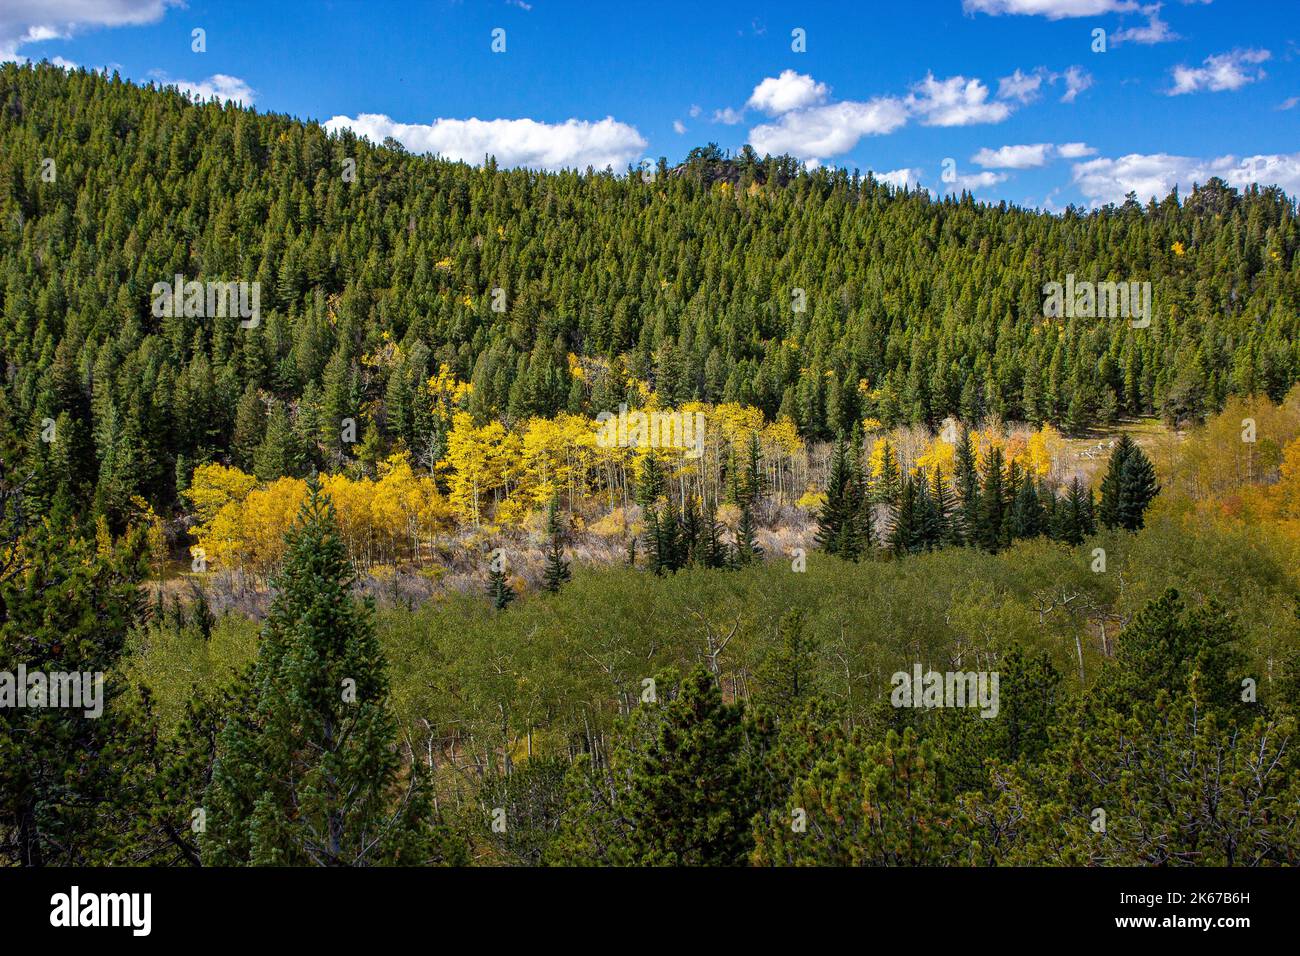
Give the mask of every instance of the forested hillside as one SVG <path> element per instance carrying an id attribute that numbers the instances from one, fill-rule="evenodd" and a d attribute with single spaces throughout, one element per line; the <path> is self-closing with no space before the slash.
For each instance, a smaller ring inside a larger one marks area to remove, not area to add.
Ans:
<path id="1" fill-rule="evenodd" d="M 1294 202 L 1272 188 L 1241 194 L 1214 180 L 1186 197 L 1061 216 L 902 191 L 845 170 L 805 171 L 791 158 L 725 157 L 709 147 L 652 176 L 590 170 L 553 174 L 445 162 L 326 133 L 318 124 L 215 104 L 195 105 L 175 91 L 141 88 L 100 74 L 0 65 L 0 329 L 5 371 L 0 426 L 3 459 L 31 478 L 26 507 L 104 514 L 121 529 L 138 495 L 163 514 L 176 508 L 197 464 L 234 464 L 264 480 L 369 466 L 400 450 L 427 472 L 442 459 L 448 439 L 426 385 L 441 372 L 465 384 L 464 407 L 477 425 L 564 413 L 591 416 L 654 393 L 670 408 L 691 400 L 756 407 L 770 423 L 789 419 L 804 439 L 831 439 L 864 421 L 935 426 L 946 417 L 1051 423 L 1070 434 L 1132 414 L 1190 422 L 1237 392 L 1281 399 L 1300 372 L 1300 240 Z M 1120 320 L 1043 320 L 1043 285 L 1066 278 L 1152 282 L 1156 316 L 1148 329 Z M 174 278 L 260 282 L 261 319 L 155 317 L 150 289 Z M 340 438 L 343 421 L 355 421 L 356 443 Z"/>

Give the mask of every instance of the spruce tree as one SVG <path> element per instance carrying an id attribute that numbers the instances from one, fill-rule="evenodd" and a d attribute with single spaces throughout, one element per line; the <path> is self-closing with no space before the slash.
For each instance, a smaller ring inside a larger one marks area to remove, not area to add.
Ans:
<path id="1" fill-rule="evenodd" d="M 448 858 L 441 830 L 433 825 L 431 805 L 418 762 L 405 769 L 397 744 L 398 726 L 389 708 L 386 665 L 375 634 L 372 603 L 359 601 L 350 594 L 354 578 L 331 503 L 313 480 L 288 540 L 288 550 L 255 660 L 244 682 L 250 696 L 245 709 L 223 727 L 206 803 L 207 830 L 202 839 L 204 861 L 218 865 L 417 865 Z"/>
<path id="2" fill-rule="evenodd" d="M 746 501 L 741 507 L 741 513 L 735 537 L 734 561 L 737 566 L 746 566 L 762 558 L 763 549 L 756 543 L 754 523 L 750 504 Z"/>
<path id="3" fill-rule="evenodd" d="M 1124 464 L 1136 446 L 1128 434 L 1123 434 L 1116 442 L 1109 459 L 1107 471 L 1101 482 L 1097 516 L 1100 524 L 1109 529 L 1119 528 L 1120 498 L 1120 485 Z"/>
<path id="4" fill-rule="evenodd" d="M 613 758 L 615 763 L 629 768 L 629 786 L 617 808 L 628 823 L 628 862 L 637 865 L 744 865 L 752 846 L 750 820 L 755 810 L 754 784 L 744 752 L 745 732 L 742 706 L 725 704 L 714 677 L 701 667 L 686 677 L 669 700 L 639 707 Z M 659 685 L 670 692 L 670 677 L 659 680 Z"/>
<path id="5" fill-rule="evenodd" d="M 490 563 L 487 587 L 487 592 L 492 601 L 494 609 L 498 611 L 503 611 L 516 599 L 517 595 L 509 581 L 504 566 L 500 566 L 494 561 Z"/>
<path id="6" fill-rule="evenodd" d="M 880 474 L 875 477 L 872 487 L 872 497 L 876 502 L 892 505 L 896 504 L 902 491 L 902 479 L 896 454 L 891 444 L 887 440 L 883 443 L 881 469 Z"/>
<path id="7" fill-rule="evenodd" d="M 641 465 L 641 470 L 636 493 L 636 501 L 643 509 L 652 508 L 664 493 L 666 484 L 661 466 L 656 455 L 651 451 L 644 456 Z"/>
<path id="8" fill-rule="evenodd" d="M 1118 527 L 1132 531 L 1141 529 L 1144 525 L 1144 516 L 1147 508 L 1160 489 L 1155 479 L 1154 469 L 1150 461 L 1142 450 L 1135 446 L 1123 464 L 1119 481 L 1118 509 L 1115 516 Z"/>
<path id="9" fill-rule="evenodd" d="M 552 593 L 558 593 L 562 586 L 571 579 L 570 562 L 564 558 L 563 544 L 565 535 L 559 513 L 557 500 L 553 499 L 548 507 L 547 532 L 550 541 L 546 557 L 542 589 Z"/>
<path id="10" fill-rule="evenodd" d="M 955 452 L 954 469 L 954 476 L 959 506 L 956 523 L 962 540 L 966 543 L 973 544 L 977 543 L 980 510 L 979 481 L 976 456 L 969 430 L 963 427 Z"/>
<path id="11" fill-rule="evenodd" d="M 699 563 L 706 567 L 717 569 L 728 567 L 730 558 L 723 537 L 722 526 L 717 517 L 717 506 L 715 501 L 710 500 L 705 503 L 702 516 L 699 550 Z"/>
<path id="12" fill-rule="evenodd" d="M 1042 506 L 1036 484 L 1031 474 L 1026 473 L 1020 484 L 1012 510 L 1011 523 L 1011 534 L 1014 539 L 1030 539 L 1043 534 L 1046 528 L 1046 515 Z"/>
<path id="13" fill-rule="evenodd" d="M 982 548 L 990 552 L 997 552 L 1002 548 L 1004 541 L 1003 536 L 1006 513 L 1006 496 L 1004 487 L 1003 454 L 999 447 L 995 446 L 990 449 L 983 472 L 979 498 L 980 505 L 975 536 L 976 543 Z"/>
<path id="14" fill-rule="evenodd" d="M 818 528 L 815 540 L 821 550 L 855 562 L 861 554 L 862 540 L 859 530 L 862 508 L 860 497 L 861 486 L 855 473 L 852 455 L 845 440 L 840 439 L 834 447 L 825 501 L 818 515 Z"/>
<path id="15" fill-rule="evenodd" d="M 913 477 L 909 475 L 903 481 L 898 501 L 894 508 L 891 525 L 887 541 L 889 547 L 896 556 L 902 556 L 918 550 L 918 517 L 916 509 L 916 486 Z"/>
<path id="16" fill-rule="evenodd" d="M 931 478 L 929 495 L 940 533 L 940 546 L 962 545 L 963 539 L 961 534 L 960 521 L 951 489 L 940 469 L 936 468 Z"/>

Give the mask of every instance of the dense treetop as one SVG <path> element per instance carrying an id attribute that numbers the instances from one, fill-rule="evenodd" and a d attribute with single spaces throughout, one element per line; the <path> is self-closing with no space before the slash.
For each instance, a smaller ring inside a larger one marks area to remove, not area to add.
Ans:
<path id="1" fill-rule="evenodd" d="M 868 416 L 889 424 L 998 417 L 1081 430 L 1123 415 L 1159 413 L 1174 421 L 1194 419 L 1235 393 L 1281 398 L 1300 373 L 1300 241 L 1294 201 L 1272 187 L 1239 192 L 1214 179 L 1188 196 L 1059 215 L 900 190 L 847 170 L 803 170 L 795 160 L 696 149 L 682 165 L 646 176 L 600 171 L 545 173 L 441 161 L 327 132 L 317 123 L 188 99 L 173 89 L 141 88 L 103 74 L 6 63 L 0 70 L 0 343 L 5 368 L 0 427 L 4 458 L 32 460 L 35 501 L 65 497 L 115 516 L 134 493 L 167 508 L 197 463 L 238 460 L 242 449 L 292 429 L 303 453 L 288 462 L 266 451 L 264 471 L 335 467 L 353 451 L 328 439 L 349 416 L 374 445 L 423 451 L 432 440 L 420 418 L 428 381 L 443 365 L 474 388 L 468 405 L 476 420 L 612 410 L 647 381 L 665 401 L 739 402 L 794 421 L 807 439 L 830 439 Z M 1073 274 L 1080 280 L 1151 281 L 1156 312 L 1151 327 L 1138 330 L 1122 319 L 1043 319 L 1043 284 Z M 261 322 L 247 329 L 235 318 L 158 318 L 151 313 L 151 288 L 179 274 L 188 279 L 260 282 Z M 56 423 L 60 443 L 40 442 L 45 420 Z"/>

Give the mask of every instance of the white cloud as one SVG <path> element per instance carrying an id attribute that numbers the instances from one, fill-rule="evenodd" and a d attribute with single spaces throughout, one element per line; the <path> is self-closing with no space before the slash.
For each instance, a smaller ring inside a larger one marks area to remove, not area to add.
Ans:
<path id="1" fill-rule="evenodd" d="M 697 104 L 692 104 L 688 111 L 690 118 L 696 118 L 700 116 L 702 112 L 702 108 Z"/>
<path id="2" fill-rule="evenodd" d="M 163 16 L 168 6 L 178 5 L 178 0 L 5 0 L 0 6 L 0 62 L 11 60 L 25 62 L 28 58 L 17 51 L 22 45 L 54 39 L 66 39 L 86 28 L 140 25 L 156 22 Z"/>
<path id="3" fill-rule="evenodd" d="M 1079 94 L 1092 86 L 1094 81 L 1093 76 L 1087 71 L 1077 66 L 1070 66 L 1062 76 L 1066 84 L 1066 91 L 1062 96 L 1059 102 L 1068 103 L 1073 103 Z M 1053 82 L 1058 78 L 1054 75 Z"/>
<path id="4" fill-rule="evenodd" d="M 1058 145 L 1056 151 L 1059 156 L 1066 159 L 1075 159 L 1093 155 L 1098 151 L 1082 142 L 1072 142 Z"/>
<path id="5" fill-rule="evenodd" d="M 1001 78 L 999 82 L 998 99 L 1014 99 L 1025 105 L 1037 98 L 1043 81 L 1044 71 L 1040 68 L 1027 75 L 1017 68 L 1011 76 Z"/>
<path id="6" fill-rule="evenodd" d="M 794 109 L 803 108 L 824 102 L 830 88 L 824 83 L 814 81 L 811 76 L 798 73 L 792 69 L 786 69 L 777 77 L 764 78 L 754 89 L 747 103 L 747 108 L 754 108 L 773 115 L 778 115 Z"/>
<path id="7" fill-rule="evenodd" d="M 1167 93 L 1171 96 L 1207 90 L 1214 91 L 1236 90 L 1248 84 L 1264 78 L 1265 72 L 1257 65 L 1270 59 L 1270 51 L 1262 49 L 1246 49 L 1208 56 L 1201 67 L 1176 66 L 1173 70 L 1174 85 Z"/>
<path id="8" fill-rule="evenodd" d="M 1300 153 L 1282 154 L 1265 154 L 1243 157 L 1229 155 L 1207 160 L 1160 153 L 1156 154 L 1131 154 L 1116 158 L 1098 158 L 1073 166 L 1073 181 L 1091 204 L 1121 203 L 1128 192 L 1134 192 L 1143 204 L 1153 197 L 1162 201 L 1176 185 L 1185 197 L 1195 183 L 1204 183 L 1213 176 L 1220 177 L 1238 189 L 1255 182 L 1263 186 L 1276 185 L 1293 195 L 1300 193 Z"/>
<path id="9" fill-rule="evenodd" d="M 941 183 L 941 190 L 945 192 L 956 193 L 964 191 L 974 192 L 980 189 L 992 186 L 1007 180 L 1007 174 L 986 171 L 971 175 L 959 175 L 951 182 Z"/>
<path id="10" fill-rule="evenodd" d="M 908 188 L 914 190 L 922 188 L 920 181 L 922 170 L 914 168 L 907 167 L 884 172 L 871 171 L 876 180 L 890 185 L 897 189 Z"/>
<path id="11" fill-rule="evenodd" d="M 1131 42 L 1146 45 L 1150 45 L 1181 39 L 1179 35 L 1170 31 L 1168 23 L 1159 18 L 1159 12 L 1163 8 L 1160 2 L 1142 8 L 1142 13 L 1149 19 L 1146 27 L 1132 27 L 1113 32 L 1109 39 L 1111 45 L 1121 45 L 1126 42 Z"/>
<path id="12" fill-rule="evenodd" d="M 1024 169 L 1044 166 L 1053 153 L 1055 147 L 1047 142 L 1038 144 L 1012 145 L 1003 146 L 995 150 L 984 148 L 978 151 L 971 159 L 975 164 L 985 168 Z"/>
<path id="13" fill-rule="evenodd" d="M 679 135 L 685 134 L 687 132 L 687 128 L 683 122 L 679 120 L 674 120 L 672 126 L 675 133 Z"/>
<path id="14" fill-rule="evenodd" d="M 984 168 L 1005 169 L 1024 169 L 1041 167 L 1054 158 L 1076 159 L 1095 154 L 1096 150 L 1081 141 L 1056 145 L 1048 143 L 1013 145 L 1006 145 L 997 149 L 983 148 L 972 157 L 972 162 Z"/>
<path id="15" fill-rule="evenodd" d="M 430 124 L 402 124 L 382 114 L 361 114 L 356 117 L 335 116 L 323 125 L 330 132 L 348 128 L 378 144 L 391 135 L 412 152 L 429 153 L 474 164 L 482 163 L 486 155 L 493 155 L 502 166 L 556 170 L 566 168 L 622 168 L 648 145 L 635 127 L 616 121 L 611 117 L 595 122 L 570 119 L 558 124 L 550 124 L 527 119 L 436 119 Z"/>
<path id="16" fill-rule="evenodd" d="M 891 97 L 878 97 L 866 102 L 847 101 L 785 113 L 777 122 L 754 127 L 750 132 L 750 143 L 760 155 L 788 153 L 803 159 L 829 157 L 850 151 L 863 136 L 888 134 L 907 123 L 907 109 L 902 100 Z"/>
<path id="17" fill-rule="evenodd" d="M 1282 102 L 1276 109 L 1284 111 L 1295 108 L 1300 102 L 1300 97 L 1293 96 Z"/>
<path id="18" fill-rule="evenodd" d="M 195 82 L 184 80 L 159 80 L 165 85 L 175 85 L 181 92 L 190 94 L 197 101 L 207 101 L 215 96 L 222 101 L 233 101 L 250 107 L 254 102 L 255 93 L 243 79 L 225 74 L 215 74 L 204 80 Z"/>
<path id="19" fill-rule="evenodd" d="M 1033 15 L 1056 19 L 1092 16 L 1109 13 L 1130 12 L 1137 9 L 1138 5 L 1134 0 L 963 0 L 963 8 L 968 13 L 983 13 L 994 16 L 1005 15 Z"/>
<path id="20" fill-rule="evenodd" d="M 712 117 L 712 122 L 727 125 L 737 125 L 744 121 L 743 111 L 734 109 L 730 107 L 715 110 Z"/>
<path id="21" fill-rule="evenodd" d="M 1013 109 L 1004 102 L 988 101 L 989 88 L 977 78 L 968 79 L 960 74 L 940 81 L 929 72 L 925 79 L 914 85 L 907 99 L 908 109 L 921 116 L 923 125 L 934 126 L 961 126 L 979 123 L 998 123 L 1010 116 Z"/>

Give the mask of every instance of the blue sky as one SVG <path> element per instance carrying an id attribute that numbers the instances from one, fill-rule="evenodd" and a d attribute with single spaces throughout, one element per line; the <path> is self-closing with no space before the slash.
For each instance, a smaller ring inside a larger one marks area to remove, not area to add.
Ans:
<path id="1" fill-rule="evenodd" d="M 968 188 L 978 197 L 1052 209 L 1119 201 L 1131 188 L 1143 199 L 1220 174 L 1238 187 L 1254 180 L 1300 193 L 1300 0 L 881 0 L 865 3 L 665 2 L 612 4 L 527 0 L 171 2 L 167 0 L 3 0 L 0 4 L 0 59 L 38 59 L 114 70 L 135 81 L 176 83 L 198 95 L 234 97 L 257 108 L 350 127 L 377 140 L 393 134 L 410 148 L 477 162 L 489 151 L 503 164 L 546 168 L 626 165 L 662 155 L 674 162 L 704 143 L 795 154 L 808 163 L 847 166 L 939 192 Z M 205 52 L 192 50 L 194 29 L 204 30 Z M 504 52 L 493 52 L 494 30 L 504 30 Z M 794 30 L 803 30 L 805 51 L 796 52 Z"/>

